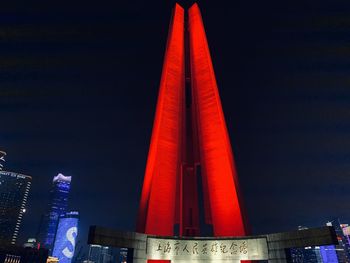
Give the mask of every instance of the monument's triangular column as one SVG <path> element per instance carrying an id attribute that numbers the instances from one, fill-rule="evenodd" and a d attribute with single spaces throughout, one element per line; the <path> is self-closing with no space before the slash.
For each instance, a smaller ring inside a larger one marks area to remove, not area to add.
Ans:
<path id="1" fill-rule="evenodd" d="M 181 140 L 182 114 L 184 75 L 184 9 L 176 4 L 170 26 L 159 92 L 155 118 L 145 174 L 139 210 L 137 226 L 137 231 L 145 233 L 169 236 L 173 235 L 175 220 L 176 190 L 177 181 L 179 170 Z"/>
<path id="2" fill-rule="evenodd" d="M 243 217 L 237 177 L 231 146 L 226 126 L 211 59 L 200 11 L 196 3 L 189 10 L 190 49 L 192 70 L 192 88 L 197 108 L 197 120 L 199 139 L 199 144 L 202 170 L 203 184 L 207 189 L 204 191 L 210 203 L 205 206 L 210 210 L 207 216 L 212 223 L 215 236 L 242 236 L 246 235 L 246 229 Z"/>
<path id="3" fill-rule="evenodd" d="M 183 8 L 176 4 L 170 26 L 155 117 L 143 186 L 138 217 L 137 231 L 148 234 L 166 236 L 178 235 L 183 236 L 198 236 L 201 232 L 200 216 L 204 210 L 206 223 L 213 226 L 213 236 L 243 236 L 247 234 L 235 166 L 229 138 L 225 122 L 206 37 L 200 12 L 196 4 L 190 8 L 186 17 Z M 204 208 L 200 203 L 199 196 L 203 192 Z"/>

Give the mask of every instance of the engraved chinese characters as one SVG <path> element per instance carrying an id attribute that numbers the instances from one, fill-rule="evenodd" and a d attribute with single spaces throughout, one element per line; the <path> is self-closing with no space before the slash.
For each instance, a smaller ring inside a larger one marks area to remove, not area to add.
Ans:
<path id="1" fill-rule="evenodd" d="M 265 254 L 267 254 L 266 239 L 223 239 L 219 240 L 209 239 L 177 239 L 155 238 L 148 238 L 147 243 L 147 254 L 150 255 L 152 259 L 171 259 L 173 263 L 177 260 L 245 260 L 250 260 Z"/>

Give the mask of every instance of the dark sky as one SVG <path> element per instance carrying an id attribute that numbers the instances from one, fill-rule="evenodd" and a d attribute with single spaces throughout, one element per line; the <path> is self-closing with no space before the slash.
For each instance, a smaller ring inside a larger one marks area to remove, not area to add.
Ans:
<path id="1" fill-rule="evenodd" d="M 70 208 L 81 211 L 81 238 L 85 241 L 88 226 L 94 224 L 125 230 L 133 230 L 146 161 L 171 10 L 175 1 L 132 1 L 25 1 L 0 4 L 0 148 L 8 152 L 6 169 L 33 176 L 33 184 L 23 227 L 22 239 L 34 235 L 48 200 L 48 194 L 53 176 L 60 172 L 73 177 Z M 350 78 L 350 1 L 313 1 L 263 1 L 259 0 L 215 1 L 199 1 L 206 29 L 210 48 L 249 218 L 255 234 L 295 229 L 298 225 L 315 226 L 321 225 L 334 216 L 338 216 L 345 222 L 350 222 Z M 179 1 L 187 7 L 192 1 Z"/>

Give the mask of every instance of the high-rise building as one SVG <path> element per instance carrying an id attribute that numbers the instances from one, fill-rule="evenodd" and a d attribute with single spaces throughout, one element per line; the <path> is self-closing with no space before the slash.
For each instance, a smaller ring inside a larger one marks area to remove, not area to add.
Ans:
<path id="1" fill-rule="evenodd" d="M 0 170 L 2 170 L 3 169 L 5 160 L 6 152 L 2 151 L 0 151 Z"/>
<path id="2" fill-rule="evenodd" d="M 319 246 L 316 246 L 312 247 L 305 247 L 291 248 L 286 250 L 286 254 L 287 260 L 288 263 L 322 263 L 320 248 Z M 304 226 L 298 226 L 299 231 L 303 230 L 307 230 L 308 228 Z"/>
<path id="3" fill-rule="evenodd" d="M 65 176 L 60 173 L 53 178 L 52 187 L 50 193 L 50 199 L 47 211 L 42 217 L 40 226 L 37 238 L 41 245 L 50 250 L 51 254 L 52 250 L 59 221 L 61 216 L 65 216 L 68 205 L 68 199 L 70 188 L 71 180 L 71 176 Z"/>
<path id="4" fill-rule="evenodd" d="M 197 236 L 201 235 L 214 236 L 244 236 L 248 234 L 248 229 L 233 156 L 218 89 L 199 6 L 195 4 L 187 10 L 176 4 L 170 25 L 160 85 L 157 105 L 138 215 L 137 232 L 163 236 Z"/>
<path id="5" fill-rule="evenodd" d="M 350 245 L 350 226 L 347 224 L 343 224 L 341 225 L 345 239 L 345 241 L 344 239 L 345 243 L 348 247 L 349 248 Z M 350 250 L 348 248 L 348 251 Z"/>
<path id="6" fill-rule="evenodd" d="M 327 226 L 333 226 L 335 230 L 339 244 L 335 246 L 335 250 L 338 260 L 339 263 L 346 263 L 350 262 L 350 247 L 348 242 L 348 238 L 344 235 L 344 232 L 338 218 L 336 218 L 332 220 L 328 222 L 327 221 Z"/>
<path id="7" fill-rule="evenodd" d="M 320 247 L 306 247 L 302 248 L 292 248 L 287 251 L 286 252 L 287 258 L 287 262 L 290 263 L 322 263 L 320 251 Z"/>
<path id="8" fill-rule="evenodd" d="M 72 212 L 67 212 L 64 216 L 60 216 L 59 222 L 55 239 L 52 255 L 58 258 L 60 263 L 71 263 L 75 252 L 76 239 L 78 234 L 78 230 L 79 214 L 77 211 L 70 211 Z"/>
<path id="9" fill-rule="evenodd" d="M 322 261 L 320 262 L 325 263 L 339 263 L 338 257 L 337 255 L 336 246 L 334 245 L 330 245 L 326 246 L 322 246 L 321 245 L 320 250 Z"/>
<path id="10" fill-rule="evenodd" d="M 31 184 L 32 178 L 29 176 L 12 172 L 4 171 L 0 171 L 0 244 L 15 244 L 17 239 L 23 216 L 26 211 L 26 204 Z"/>
<path id="11" fill-rule="evenodd" d="M 295 263 L 300 263 L 304 262 L 311 263 L 350 263 L 350 244 L 349 240 L 350 228 L 347 224 L 340 224 L 339 218 L 336 218 L 326 223 L 327 226 L 331 226 L 334 228 L 338 243 L 338 245 L 319 246 L 315 247 L 295 248 L 290 249 L 287 252 L 288 262 Z M 303 230 L 308 228 L 299 226 L 298 230 Z"/>

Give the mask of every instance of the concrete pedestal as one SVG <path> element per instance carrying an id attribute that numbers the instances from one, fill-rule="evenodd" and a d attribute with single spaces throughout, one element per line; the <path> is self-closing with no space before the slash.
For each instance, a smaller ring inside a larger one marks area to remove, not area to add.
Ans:
<path id="1" fill-rule="evenodd" d="M 133 249 L 133 263 L 161 262 L 182 263 L 192 262 L 193 263 L 199 263 L 203 262 L 207 263 L 232 262 L 263 260 L 275 263 L 286 263 L 286 249 L 293 248 L 298 248 L 310 246 L 333 245 L 338 244 L 335 232 L 333 227 L 325 227 L 296 231 L 256 236 L 240 237 L 227 237 L 223 238 L 213 237 L 193 237 L 189 238 L 153 236 L 134 232 L 122 232 L 101 227 L 95 226 L 90 226 L 88 243 L 114 247 L 120 247 Z"/>

